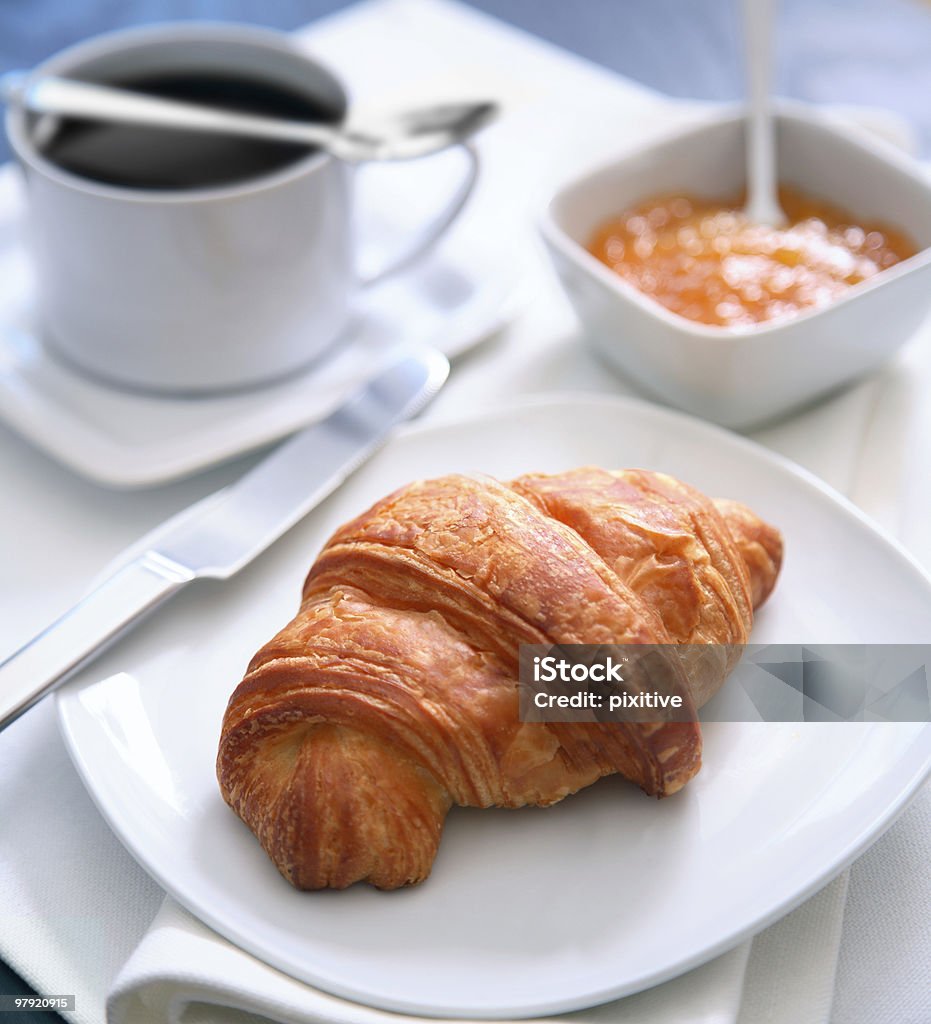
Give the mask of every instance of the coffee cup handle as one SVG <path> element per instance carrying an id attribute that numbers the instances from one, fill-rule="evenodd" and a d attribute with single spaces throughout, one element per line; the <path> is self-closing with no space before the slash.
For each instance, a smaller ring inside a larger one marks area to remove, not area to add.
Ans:
<path id="1" fill-rule="evenodd" d="M 414 241 L 398 255 L 389 260 L 386 265 L 367 275 L 359 275 L 358 280 L 360 287 L 365 288 L 375 285 L 396 274 L 407 269 L 419 260 L 438 242 L 459 216 L 473 191 L 479 175 L 480 163 L 478 152 L 471 143 L 461 143 L 458 147 L 465 153 L 468 161 L 467 169 L 464 177 L 448 203 L 440 213 L 422 230 Z"/>

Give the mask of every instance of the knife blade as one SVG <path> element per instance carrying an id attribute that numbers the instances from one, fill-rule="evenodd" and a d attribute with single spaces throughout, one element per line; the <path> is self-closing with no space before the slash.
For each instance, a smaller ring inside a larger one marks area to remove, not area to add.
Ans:
<path id="1" fill-rule="evenodd" d="M 444 355 L 426 348 L 405 354 L 373 377 L 326 418 L 293 436 L 230 486 L 196 503 L 157 532 L 153 545 L 113 573 L 80 602 L 0 664 L 0 731 L 175 593 L 198 578 L 227 579 L 240 570 L 333 491 L 380 447 L 393 427 L 421 410 L 445 382 L 450 367 Z"/>

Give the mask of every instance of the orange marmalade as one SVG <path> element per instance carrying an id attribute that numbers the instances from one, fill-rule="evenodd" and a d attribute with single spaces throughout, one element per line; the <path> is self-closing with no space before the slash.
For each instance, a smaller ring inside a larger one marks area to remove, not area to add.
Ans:
<path id="1" fill-rule="evenodd" d="M 736 328 L 788 317 L 837 299 L 850 288 L 917 252 L 915 245 L 902 233 L 878 224 L 857 225 L 847 212 L 784 187 L 778 194 L 789 223 L 782 229 L 753 223 L 741 211 L 742 202 L 724 203 L 677 195 L 652 198 L 602 224 L 588 245 L 591 253 L 648 296 L 685 318 L 711 325 Z"/>

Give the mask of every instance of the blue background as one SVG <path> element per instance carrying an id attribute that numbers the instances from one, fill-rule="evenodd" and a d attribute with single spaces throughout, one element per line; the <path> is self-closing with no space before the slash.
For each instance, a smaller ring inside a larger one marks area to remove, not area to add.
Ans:
<path id="1" fill-rule="evenodd" d="M 467 0 L 473 5 L 633 78 L 674 95 L 728 100 L 741 94 L 742 72 L 738 42 L 737 0 Z M 783 0 L 779 13 L 777 89 L 781 94 L 811 101 L 871 104 L 896 110 L 913 122 L 925 156 L 931 156 L 931 2 L 918 0 Z M 153 21 L 198 18 L 247 21 L 290 29 L 349 5 L 343 0 L 0 0 L 0 70 L 30 66 L 68 44 L 108 29 Z M 6 157 L 5 141 L 0 147 L 0 160 Z"/>

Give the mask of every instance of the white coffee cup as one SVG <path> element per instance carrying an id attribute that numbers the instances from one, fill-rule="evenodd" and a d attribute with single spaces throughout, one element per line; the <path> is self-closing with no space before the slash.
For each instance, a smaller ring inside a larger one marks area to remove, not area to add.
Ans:
<path id="1" fill-rule="evenodd" d="M 433 245 L 460 212 L 475 182 L 478 166 L 474 150 L 464 145 L 469 164 L 465 179 L 445 210 L 387 266 L 365 280 L 356 267 L 351 168 L 322 152 L 310 152 L 265 175 L 222 186 L 155 190 L 110 185 L 70 172 L 47 158 L 37 140 L 50 124 L 14 106 L 7 113 L 7 132 L 26 179 L 30 238 L 36 273 L 38 312 L 46 344 L 78 367 L 115 384 L 159 392 L 205 394 L 272 381 L 304 367 L 334 342 L 347 322 L 353 300 L 363 287 L 407 266 Z M 194 72 L 249 76 L 309 96 L 340 121 L 347 110 L 344 90 L 334 75 L 295 48 L 286 35 L 254 27 L 187 23 L 120 31 L 71 47 L 34 69 L 32 77 L 50 74 L 107 82 L 151 74 Z"/>

